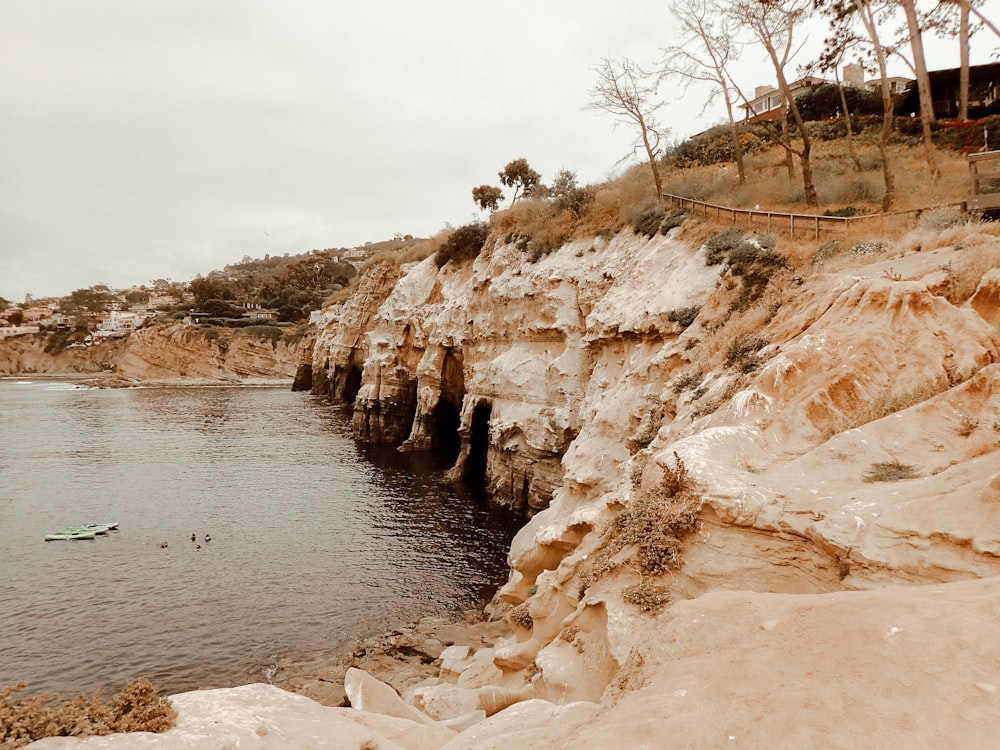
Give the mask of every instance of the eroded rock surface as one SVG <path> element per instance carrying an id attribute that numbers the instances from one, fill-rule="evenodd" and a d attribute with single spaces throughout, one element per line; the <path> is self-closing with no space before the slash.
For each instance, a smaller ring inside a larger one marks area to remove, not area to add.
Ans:
<path id="1" fill-rule="evenodd" d="M 624 232 L 610 240 L 574 242 L 535 262 L 494 236 L 474 263 L 372 268 L 354 299 L 329 310 L 312 354 L 313 390 L 354 404 L 357 437 L 427 451 L 456 434 L 463 444 L 452 478 L 483 475 L 497 500 L 528 516 L 509 553 L 511 576 L 488 610 L 508 626 L 489 643 L 454 643 L 432 659 L 433 673 L 388 693 L 375 685 L 391 721 L 409 725 L 377 728 L 368 712 L 356 711 L 354 731 L 381 731 L 377 747 L 423 747 L 430 726 L 440 747 L 798 747 L 991 746 L 1000 730 L 1000 574 L 1000 337 L 996 270 L 961 278 L 968 252 L 1000 268 L 1000 236 L 970 229 L 963 247 L 842 259 L 830 266 L 776 272 L 761 297 L 747 305 L 742 278 L 725 264 L 712 266 L 686 226 L 653 240 Z M 338 733 L 341 713 L 317 721 Z"/>

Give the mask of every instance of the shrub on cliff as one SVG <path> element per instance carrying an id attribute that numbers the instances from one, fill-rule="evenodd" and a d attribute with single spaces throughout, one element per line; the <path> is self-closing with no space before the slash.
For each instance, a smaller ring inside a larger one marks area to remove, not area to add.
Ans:
<path id="1" fill-rule="evenodd" d="M 147 678 L 139 678 L 126 684 L 120 693 L 105 703 L 98 692 L 89 698 L 83 695 L 63 702 L 58 695 L 46 694 L 24 698 L 13 697 L 25 687 L 25 682 L 0 690 L 0 747 L 9 748 L 21 747 L 41 738 L 57 736 L 84 736 L 141 731 L 159 733 L 173 727 L 176 720 L 176 712 L 167 699 L 159 697 L 153 684 Z"/>
<path id="2" fill-rule="evenodd" d="M 633 501 L 620 512 L 605 532 L 605 541 L 598 552 L 590 557 L 580 574 L 580 597 L 603 575 L 623 566 L 641 575 L 639 586 L 624 591 L 626 601 L 640 607 L 644 611 L 655 612 L 668 601 L 669 592 L 648 582 L 645 576 L 660 576 L 679 566 L 683 539 L 696 529 L 702 501 L 701 488 L 689 474 L 682 460 L 674 453 L 674 466 L 663 467 L 663 476 L 658 486 L 640 487 Z M 653 595 L 657 602 L 650 601 L 647 595 Z"/>
<path id="3" fill-rule="evenodd" d="M 725 264 L 725 269 L 741 281 L 740 293 L 730 306 L 730 311 L 737 312 L 745 309 L 759 298 L 775 273 L 789 266 L 788 259 L 773 249 L 776 242 L 774 236 L 766 233 L 759 235 L 754 239 L 747 238 L 742 230 L 734 228 L 714 232 L 705 242 L 707 265 Z"/>
<path id="4" fill-rule="evenodd" d="M 435 263 L 439 269 L 450 261 L 457 263 L 475 259 L 481 251 L 489 235 L 489 226 L 484 223 L 471 223 L 455 229 L 448 238 L 439 247 L 435 255 Z"/>
<path id="5" fill-rule="evenodd" d="M 770 343 L 767 339 L 760 337 L 744 334 L 736 337 L 726 352 L 725 367 L 738 369 L 741 373 L 749 373 L 755 370 L 761 363 L 759 352 Z"/>

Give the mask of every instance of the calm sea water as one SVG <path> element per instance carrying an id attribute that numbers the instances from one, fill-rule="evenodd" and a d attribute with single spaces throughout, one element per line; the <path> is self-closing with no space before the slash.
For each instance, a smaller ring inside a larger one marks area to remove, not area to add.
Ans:
<path id="1" fill-rule="evenodd" d="M 166 694 L 203 686 L 260 680 L 276 660 L 343 648 L 356 640 L 426 615 L 450 615 L 480 604 L 506 576 L 506 551 L 515 528 L 511 520 L 468 489 L 440 481 L 451 458 L 359 446 L 350 437 L 350 413 L 311 396 L 277 388 L 93 389 L 58 381 L 0 379 L 0 686 L 25 680 L 30 694 L 51 689 L 66 696 L 98 689 L 114 693 L 128 680 L 145 674 Z M 44 535 L 73 523 L 120 521 L 120 530 L 91 541 L 43 541 Z"/>

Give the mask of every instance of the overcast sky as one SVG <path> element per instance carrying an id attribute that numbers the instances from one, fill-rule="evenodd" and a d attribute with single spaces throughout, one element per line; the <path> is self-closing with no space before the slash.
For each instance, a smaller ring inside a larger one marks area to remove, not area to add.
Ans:
<path id="1" fill-rule="evenodd" d="M 480 183 L 498 184 L 497 172 L 510 160 L 524 156 L 547 182 L 561 167 L 575 171 L 583 184 L 608 178 L 631 148 L 632 132 L 587 107 L 595 66 L 604 57 L 629 57 L 649 63 L 671 39 L 666 3 L 653 0 L 511 0 L 501 3 L 440 0 L 0 0 L 0 295 L 10 300 L 56 295 L 100 283 L 120 288 L 161 278 L 183 281 L 242 258 L 363 244 L 401 233 L 423 236 L 479 218 L 469 190 Z M 676 138 L 716 123 L 719 113 L 697 122 L 701 93 L 664 110 Z M 773 82 L 773 72 L 747 59 L 745 86 Z"/>

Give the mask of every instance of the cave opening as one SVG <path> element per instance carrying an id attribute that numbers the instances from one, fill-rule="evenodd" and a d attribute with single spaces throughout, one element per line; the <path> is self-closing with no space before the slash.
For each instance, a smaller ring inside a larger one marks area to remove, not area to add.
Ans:
<path id="1" fill-rule="evenodd" d="M 471 419 L 469 442 L 469 451 L 462 478 L 465 482 L 486 484 L 487 457 L 489 442 L 489 428 L 492 411 L 492 406 L 488 403 L 479 403 L 474 408 Z"/>
<path id="2" fill-rule="evenodd" d="M 460 452 L 461 444 L 459 429 L 461 422 L 460 411 L 451 400 L 441 398 L 432 413 L 433 432 L 431 437 L 434 451 L 448 466 L 453 465 Z"/>
<path id="3" fill-rule="evenodd" d="M 431 415 L 431 443 L 435 451 L 442 457 L 454 462 L 459 455 L 461 448 L 461 438 L 459 432 L 461 424 L 461 412 L 465 394 L 463 353 L 461 349 L 453 347 L 445 350 L 441 369 L 440 398 Z"/>
<path id="4" fill-rule="evenodd" d="M 344 378 L 343 397 L 343 401 L 349 404 L 354 402 L 360 389 L 362 382 L 362 369 L 352 362 L 347 366 Z"/>

